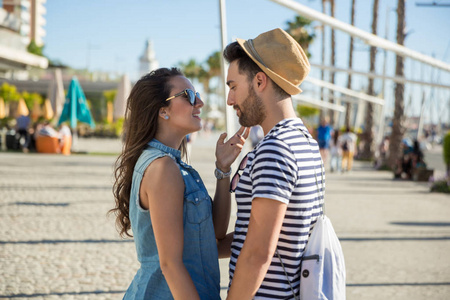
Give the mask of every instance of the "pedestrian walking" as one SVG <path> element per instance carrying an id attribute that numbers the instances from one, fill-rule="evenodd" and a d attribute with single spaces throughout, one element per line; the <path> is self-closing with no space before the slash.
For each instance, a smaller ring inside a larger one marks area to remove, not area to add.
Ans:
<path id="1" fill-rule="evenodd" d="M 220 299 L 220 275 L 216 240 L 221 240 L 226 236 L 230 214 L 229 176 L 231 172 L 230 166 L 240 152 L 247 135 L 242 128 L 225 143 L 226 134 L 220 135 L 216 149 L 216 166 L 217 188 L 216 195 L 212 202 L 198 173 L 189 165 L 182 161 L 182 154 L 185 158 L 186 136 L 201 129 L 200 111 L 204 104 L 190 82 L 179 70 L 162 68 L 151 72 L 140 79 L 133 88 L 127 101 L 126 124 L 126 137 L 123 150 L 116 162 L 114 191 L 115 207 L 111 210 L 117 217 L 116 222 L 121 235 L 133 235 L 138 259 L 141 265 L 123 299 Z"/>
<path id="2" fill-rule="evenodd" d="M 23 152 L 27 152 L 29 151 L 28 147 L 29 139 L 28 129 L 30 124 L 30 119 L 28 115 L 24 115 L 20 114 L 16 119 L 16 139 L 18 142 L 19 147 Z"/>
<path id="3" fill-rule="evenodd" d="M 326 116 L 322 118 L 321 119 L 320 123 L 317 129 L 317 139 L 321 155 L 325 165 L 328 165 L 328 156 L 330 149 L 330 145 L 331 137 L 333 130 L 331 126 L 329 124 L 329 118 L 330 117 Z"/>
<path id="4" fill-rule="evenodd" d="M 353 159 L 356 154 L 356 146 L 357 138 L 356 134 L 353 133 L 349 127 L 346 127 L 345 133 L 341 136 L 341 139 L 340 143 L 342 148 L 342 171 L 351 171 L 353 164 Z"/>
<path id="5" fill-rule="evenodd" d="M 308 74 L 310 67 L 307 57 L 300 45 L 286 32 L 279 28 L 261 34 L 254 39 L 245 40 L 239 39 L 225 48 L 223 55 L 230 64 L 227 77 L 227 84 L 230 88 L 227 101 L 236 111 L 241 125 L 248 127 L 258 125 L 262 127 L 265 135 L 255 148 L 245 156 L 232 180 L 231 191 L 235 192 L 237 204 L 237 218 L 234 232 L 226 236 L 233 241 L 228 251 L 230 256 L 230 284 L 227 299 L 290 299 L 299 294 L 299 275 L 301 260 L 308 237 L 321 211 L 323 183 L 323 166 L 318 145 L 296 113 L 290 96 L 302 92 L 298 86 Z M 224 254 L 225 249 L 219 249 L 219 254 Z M 319 183 L 316 187 L 315 177 L 319 178 Z M 286 265 L 285 273 L 280 260 Z M 275 255 L 276 250 L 280 256 Z"/>
<path id="6" fill-rule="evenodd" d="M 331 172 L 338 171 L 336 172 L 341 172 L 342 151 L 340 140 L 339 130 L 333 130 L 332 135 L 332 137 L 330 143 L 330 170 Z"/>

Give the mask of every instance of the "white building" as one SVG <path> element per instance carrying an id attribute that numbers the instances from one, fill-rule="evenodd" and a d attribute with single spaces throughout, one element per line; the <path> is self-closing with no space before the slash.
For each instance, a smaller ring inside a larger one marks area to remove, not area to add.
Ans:
<path id="1" fill-rule="evenodd" d="M 146 44 L 144 51 L 142 55 L 139 59 L 139 77 L 141 77 L 150 72 L 158 68 L 159 64 L 155 57 L 155 52 L 154 52 L 152 43 L 149 39 L 148 41 L 147 39 Z"/>
<path id="2" fill-rule="evenodd" d="M 28 75 L 27 71 L 30 67 L 47 68 L 48 64 L 48 60 L 44 57 L 32 54 L 27 51 L 27 47 L 32 39 L 38 46 L 42 46 L 45 33 L 43 27 L 45 24 L 45 20 L 44 16 L 46 12 L 44 5 L 47 0 L 0 0 L 0 76 L 6 78 L 27 79 Z"/>
<path id="3" fill-rule="evenodd" d="M 43 39 L 46 34 L 44 27 L 46 23 L 45 15 L 46 11 L 45 4 L 47 0 L 2 0 L 2 8 L 14 16 L 19 22 L 19 34 L 21 35 L 23 43 L 27 46 L 33 39 L 38 46 L 42 46 L 44 43 Z"/>

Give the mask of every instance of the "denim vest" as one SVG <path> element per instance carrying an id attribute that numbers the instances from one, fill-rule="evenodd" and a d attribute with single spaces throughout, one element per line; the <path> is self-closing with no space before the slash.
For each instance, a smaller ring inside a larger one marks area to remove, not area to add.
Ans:
<path id="1" fill-rule="evenodd" d="M 212 202 L 198 173 L 190 166 L 181 161 L 181 151 L 168 147 L 155 139 L 150 141 L 135 165 L 132 182 L 129 209 L 129 213 L 138 259 L 141 265 L 123 299 L 173 299 L 169 288 L 160 268 L 158 252 L 149 211 L 142 208 L 140 204 L 139 191 L 144 172 L 151 162 L 158 158 L 165 156 L 171 157 L 178 165 L 184 181 L 183 222 L 184 235 L 183 262 L 192 279 L 201 299 L 220 299 L 220 275 L 216 242 L 212 218 Z M 164 195 L 161 195 L 160 201 L 164 201 Z"/>

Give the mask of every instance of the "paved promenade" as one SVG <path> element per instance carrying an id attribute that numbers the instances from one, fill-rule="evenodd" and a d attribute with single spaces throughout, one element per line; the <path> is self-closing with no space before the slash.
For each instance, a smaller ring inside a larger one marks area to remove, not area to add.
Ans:
<path id="1" fill-rule="evenodd" d="M 134 245 L 131 239 L 121 240 L 114 228 L 114 219 L 106 217 L 106 212 L 114 205 L 111 191 L 114 155 L 95 155 L 95 152 L 119 153 L 121 144 L 118 140 L 79 139 L 79 149 L 93 154 L 67 156 L 0 152 L 0 299 L 121 299 L 137 268 Z M 411 300 L 434 299 L 450 299 L 450 195 L 429 193 L 428 184 L 403 181 L 393 181 L 390 173 L 373 171 L 367 164 L 356 162 L 354 171 L 346 174 L 327 174 L 326 210 L 342 243 L 347 266 L 347 300 L 374 299 L 406 299 Z M 200 173 L 212 195 L 215 183 L 213 175 L 214 148 L 217 135 L 197 139 L 192 148 L 191 163 Z M 228 281 L 227 260 L 221 260 L 222 294 L 224 300 Z"/>

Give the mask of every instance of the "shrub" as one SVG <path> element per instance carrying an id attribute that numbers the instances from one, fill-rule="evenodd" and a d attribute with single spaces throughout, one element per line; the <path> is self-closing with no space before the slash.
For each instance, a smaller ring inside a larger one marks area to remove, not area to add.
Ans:
<path id="1" fill-rule="evenodd" d="M 443 158 L 445 163 L 447 167 L 447 176 L 450 176 L 450 136 L 450 130 L 445 136 L 443 140 Z"/>

